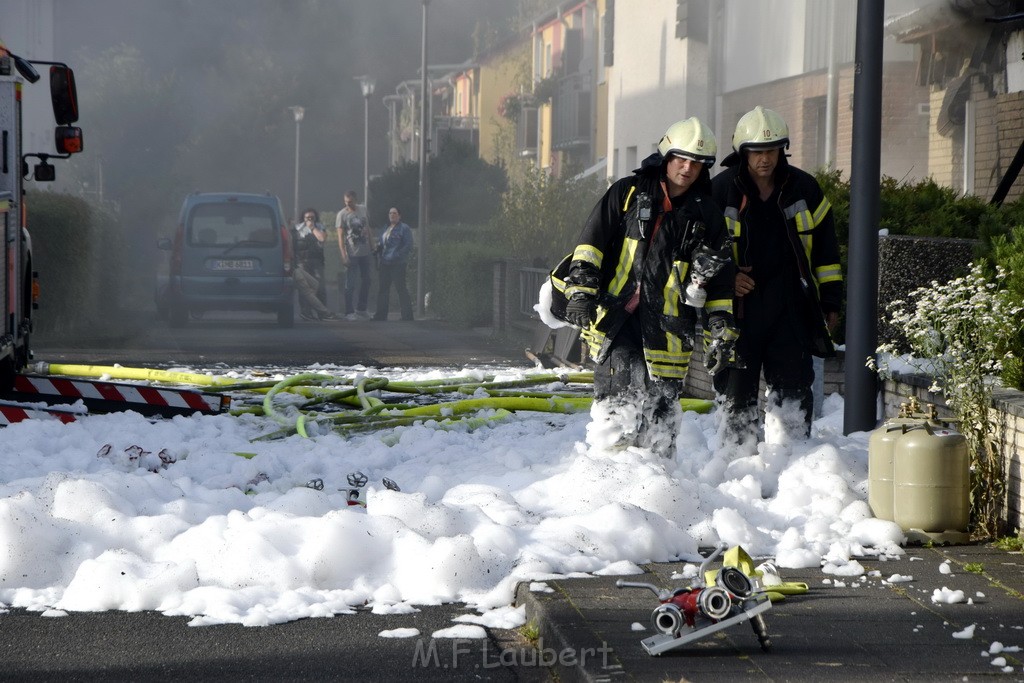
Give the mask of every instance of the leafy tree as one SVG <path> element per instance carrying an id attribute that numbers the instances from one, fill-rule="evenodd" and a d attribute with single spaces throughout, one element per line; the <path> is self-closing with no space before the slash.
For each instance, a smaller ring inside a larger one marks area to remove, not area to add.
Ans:
<path id="1" fill-rule="evenodd" d="M 472 146 L 464 142 L 449 141 L 443 147 L 439 155 L 430 161 L 430 215 L 432 220 L 451 223 L 484 224 L 499 210 L 499 198 L 507 187 L 507 177 L 504 169 L 479 158 Z"/>
<path id="2" fill-rule="evenodd" d="M 119 259 L 118 250 L 103 247 L 111 242 L 112 217 L 80 198 L 58 193 L 29 190 L 26 195 L 28 228 L 33 237 L 33 269 L 40 274 L 40 308 L 34 315 L 34 329 L 42 335 L 54 333 L 61 334 L 76 330 L 99 329 L 111 334 L 119 320 L 110 307 L 110 296 L 119 289 L 115 264 Z"/>
<path id="3" fill-rule="evenodd" d="M 428 161 L 428 189 L 430 218 L 431 222 L 484 226 L 499 209 L 499 199 L 508 184 L 503 168 L 480 159 L 469 144 L 450 140 L 441 149 L 440 153 Z M 374 225 L 384 225 L 389 207 L 396 206 L 401 210 L 404 221 L 414 227 L 420 224 L 418 200 L 419 194 L 419 169 L 417 163 L 410 162 L 394 167 L 371 181 L 369 186 L 371 219 Z"/>
<path id="4" fill-rule="evenodd" d="M 536 260 L 545 266 L 551 267 L 571 248 L 592 208 L 606 188 L 603 178 L 581 178 L 568 172 L 558 177 L 553 177 L 544 171 L 532 167 L 514 178 L 502 199 L 500 214 L 494 218 L 491 228 L 497 238 L 504 246 L 507 254 L 528 260 Z"/>

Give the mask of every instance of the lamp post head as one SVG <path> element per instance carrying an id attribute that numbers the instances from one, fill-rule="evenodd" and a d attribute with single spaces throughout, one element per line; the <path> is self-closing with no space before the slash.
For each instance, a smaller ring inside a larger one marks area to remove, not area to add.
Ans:
<path id="1" fill-rule="evenodd" d="M 300 106 L 292 106 L 288 109 L 293 112 L 295 122 L 298 123 L 302 121 L 304 117 L 304 107 Z"/>
<path id="2" fill-rule="evenodd" d="M 375 87 L 375 78 L 371 76 L 365 75 L 356 78 L 360 83 L 361 88 L 364 98 L 368 98 L 373 95 Z"/>

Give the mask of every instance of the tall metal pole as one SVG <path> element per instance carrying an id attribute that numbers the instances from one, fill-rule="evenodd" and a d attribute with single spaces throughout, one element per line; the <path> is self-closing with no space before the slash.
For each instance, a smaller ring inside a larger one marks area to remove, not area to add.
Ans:
<path id="1" fill-rule="evenodd" d="M 422 317 L 425 313 L 425 282 L 426 260 L 425 255 L 428 247 L 427 192 L 427 166 L 426 162 L 428 126 L 427 114 L 430 98 L 428 91 L 427 64 L 427 21 L 429 0 L 422 0 L 421 63 L 420 137 L 419 146 L 419 194 L 418 215 L 419 247 L 417 251 L 417 312 Z"/>
<path id="2" fill-rule="evenodd" d="M 367 208 L 367 217 L 369 216 L 368 205 L 368 127 L 369 123 L 368 116 L 368 111 L 369 95 L 364 95 L 364 154 L 363 175 L 364 179 L 363 188 L 363 200 L 364 204 Z"/>
<path id="3" fill-rule="evenodd" d="M 296 143 L 295 150 L 294 190 L 294 205 L 293 203 L 295 221 L 299 221 L 299 190 L 300 168 L 300 131 L 301 119 L 296 118 L 296 134 L 295 139 Z"/>
<path id="4" fill-rule="evenodd" d="M 299 221 L 299 179 L 300 157 L 300 125 L 304 115 L 304 107 L 300 106 L 293 106 L 289 107 L 293 114 L 296 126 L 295 145 L 294 193 L 293 208 L 295 222 Z"/>
<path id="5" fill-rule="evenodd" d="M 364 156 L 363 175 L 364 179 L 363 190 L 363 200 L 368 220 L 370 216 L 368 198 L 368 135 L 369 117 L 368 113 L 369 99 L 374 94 L 375 84 L 375 80 L 372 76 L 364 75 L 356 78 L 360 83 L 362 93 L 364 97 Z"/>
<path id="6" fill-rule="evenodd" d="M 880 215 L 880 188 L 882 68 L 884 0 L 858 0 L 857 19 L 851 171 L 851 189 L 848 267 L 844 421 L 844 433 L 874 429 L 877 423 L 877 377 L 865 364 L 869 357 L 874 357 L 877 349 L 878 267 L 878 230 Z"/>

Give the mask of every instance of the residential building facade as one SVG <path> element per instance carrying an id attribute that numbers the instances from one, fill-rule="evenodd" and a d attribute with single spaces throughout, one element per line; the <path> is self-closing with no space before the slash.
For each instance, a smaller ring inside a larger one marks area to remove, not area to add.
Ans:
<path id="1" fill-rule="evenodd" d="M 721 159 L 730 151 L 733 126 L 742 114 L 758 104 L 777 110 L 791 127 L 791 162 L 806 169 L 833 168 L 849 178 L 852 160 L 857 1 L 847 0 L 565 0 L 531 21 L 499 48 L 446 75 L 434 92 L 433 136 L 474 127 L 475 135 L 464 134 L 487 160 L 519 158 L 554 174 L 600 170 L 610 181 L 632 171 L 654 148 L 668 124 L 696 115 L 717 131 Z M 965 193 L 991 197 L 1024 140 L 1024 20 L 1012 13 L 1024 11 L 1023 0 L 886 0 L 883 51 L 881 173 L 909 183 L 929 177 Z M 411 140 L 416 134 L 399 125 L 392 139 Z M 1007 199 L 1019 197 L 1021 182 L 1010 188 Z M 415 122 L 417 118 L 403 113 L 397 122 Z"/>

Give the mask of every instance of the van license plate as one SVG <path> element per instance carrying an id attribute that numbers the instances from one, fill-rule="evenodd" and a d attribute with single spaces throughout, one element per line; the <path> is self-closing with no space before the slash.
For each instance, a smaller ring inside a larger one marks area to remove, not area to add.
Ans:
<path id="1" fill-rule="evenodd" d="M 212 261 L 212 269 L 218 271 L 231 271 L 252 270 L 256 268 L 254 259 L 219 259 Z"/>

